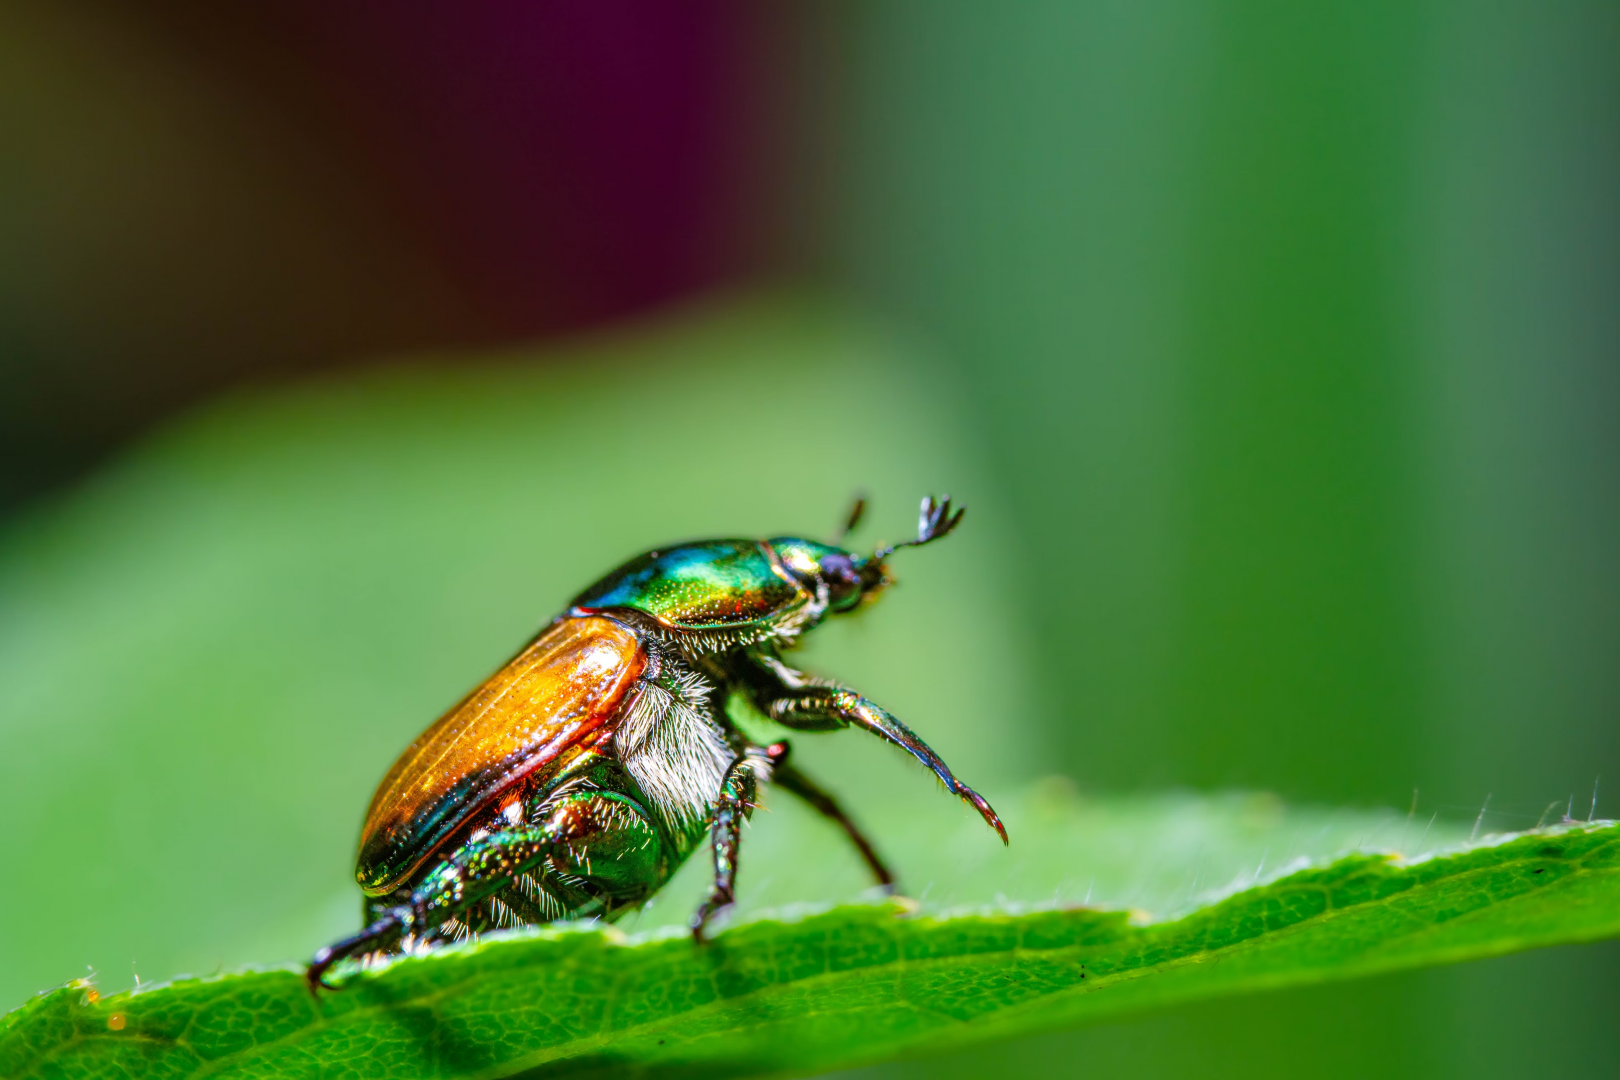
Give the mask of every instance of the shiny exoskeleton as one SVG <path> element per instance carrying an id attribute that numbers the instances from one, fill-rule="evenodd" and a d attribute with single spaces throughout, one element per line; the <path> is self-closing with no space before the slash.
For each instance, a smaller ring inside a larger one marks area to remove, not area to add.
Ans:
<path id="1" fill-rule="evenodd" d="M 910 752 L 1006 839 L 1006 831 L 988 803 L 966 785 L 906 725 L 852 689 L 798 672 L 781 655 L 828 616 L 854 611 L 890 583 L 885 559 L 899 547 L 924 545 L 953 531 L 964 511 L 930 498 L 923 501 L 917 539 L 862 554 L 799 537 L 699 541 L 651 551 L 626 563 L 589 588 L 518 654 L 423 733 L 401 756 L 378 787 L 362 828 L 356 876 L 365 894 L 363 931 L 319 951 L 307 971 L 312 991 L 342 958 L 414 951 L 492 929 L 589 916 L 610 918 L 649 899 L 708 836 L 714 853 L 714 887 L 691 921 L 699 942 L 712 915 L 732 903 L 741 826 L 766 781 L 794 793 L 844 829 L 881 885 L 893 885 L 893 876 L 835 800 L 787 760 L 787 745 L 757 746 L 727 717 L 726 700 L 737 692 L 782 726 L 810 732 L 858 726 Z M 854 529 L 864 505 L 857 500 L 844 532 Z"/>

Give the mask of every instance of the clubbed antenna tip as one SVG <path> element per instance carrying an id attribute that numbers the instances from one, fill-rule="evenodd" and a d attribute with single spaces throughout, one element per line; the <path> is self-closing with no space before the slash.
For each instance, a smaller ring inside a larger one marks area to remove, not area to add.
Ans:
<path id="1" fill-rule="evenodd" d="M 879 561 L 901 547 L 924 545 L 948 535 L 958 526 L 965 513 L 965 506 L 953 510 L 950 497 L 946 495 L 936 500 L 933 496 L 924 497 L 921 504 L 917 539 L 883 547 L 873 554 Z"/>
<path id="2" fill-rule="evenodd" d="M 920 507 L 918 539 L 911 546 L 918 546 L 946 536 L 957 527 L 965 513 L 965 507 L 952 511 L 950 496 L 946 495 L 938 502 L 931 496 L 924 498 Z"/>

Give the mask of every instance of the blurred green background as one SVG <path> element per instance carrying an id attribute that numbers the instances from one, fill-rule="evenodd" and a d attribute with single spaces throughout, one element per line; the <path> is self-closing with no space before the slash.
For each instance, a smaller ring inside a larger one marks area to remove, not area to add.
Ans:
<path id="1" fill-rule="evenodd" d="M 0 600 L 0 731 L 8 970 L 57 959 L 45 944 L 81 925 L 87 950 L 140 939 L 158 851 L 242 906 L 219 911 L 209 949 L 281 901 L 347 919 L 341 874 L 358 807 L 396 744 L 577 586 L 624 554 L 683 533 L 829 528 L 848 490 L 869 486 L 889 533 L 922 488 L 949 487 L 975 507 L 961 547 L 927 567 L 827 662 L 998 783 L 1060 770 L 1092 790 L 1262 788 L 1307 803 L 1418 807 L 1514 829 L 1620 780 L 1620 7 L 1594 2 L 1025 4 L 693 5 L 676 15 L 633 4 L 285 7 L 254 16 L 173 0 L 141 8 L 18 0 L 0 16 L 0 459 L 7 523 Z M 1604 945 L 1207 1007 L 884 1073 L 1127 1069 L 1147 1075 L 1428 1075 L 1603 1074 L 1617 1051 L 1620 951 Z M 306 876 L 262 893 L 249 864 L 200 854 L 241 792 L 256 805 L 309 808 L 252 828 Z M 140 644 L 254 674 L 260 723 L 218 734 L 217 684 L 141 680 Z M 196 619 L 264 596 L 283 614 L 244 644 Z M 483 353 L 478 346 L 584 335 L 596 342 Z M 812 303 L 704 300 L 788 288 Z M 224 393 L 228 400 L 152 441 L 174 415 Z M 299 700 L 348 678 L 347 705 Z M 941 689 L 941 674 L 969 670 L 968 691 Z M 310 389 L 262 389 L 315 374 Z"/>

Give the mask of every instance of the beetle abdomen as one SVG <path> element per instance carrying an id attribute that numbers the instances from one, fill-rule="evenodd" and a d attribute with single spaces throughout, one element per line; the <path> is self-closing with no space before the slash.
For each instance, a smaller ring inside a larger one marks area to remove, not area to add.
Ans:
<path id="1" fill-rule="evenodd" d="M 549 767 L 555 768 L 611 733 L 626 696 L 645 666 L 646 654 L 633 630 L 604 617 L 580 617 L 557 622 L 417 738 L 395 763 L 375 793 L 362 832 L 356 877 L 364 891 L 376 896 L 397 886 L 463 824 L 510 789 Z"/>

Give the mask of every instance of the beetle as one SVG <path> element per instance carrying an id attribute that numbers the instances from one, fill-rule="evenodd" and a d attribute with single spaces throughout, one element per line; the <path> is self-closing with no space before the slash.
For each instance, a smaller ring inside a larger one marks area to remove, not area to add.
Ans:
<path id="1" fill-rule="evenodd" d="M 781 656 L 827 617 L 859 610 L 892 583 L 886 561 L 899 548 L 927 545 L 953 532 L 966 510 L 930 497 L 923 499 L 916 538 L 862 556 L 839 546 L 796 537 L 696 541 L 653 550 L 630 560 L 582 592 L 524 648 L 413 741 L 387 773 L 371 801 L 361 832 L 355 876 L 364 893 L 362 931 L 318 951 L 306 970 L 310 991 L 325 986 L 328 970 L 345 958 L 416 952 L 493 929 L 592 916 L 611 919 L 649 899 L 707 837 L 713 849 L 713 886 L 689 924 L 699 943 L 712 917 L 733 903 L 741 827 L 767 781 L 792 793 L 843 829 L 879 884 L 892 889 L 894 876 L 836 800 L 788 760 L 788 744 L 757 745 L 728 718 L 725 702 L 737 692 L 781 726 L 810 733 L 857 726 L 911 753 L 1007 841 L 1006 829 L 988 802 L 958 779 L 926 743 L 890 713 L 850 688 L 796 671 Z M 855 530 L 866 504 L 858 498 L 847 518 L 844 536 Z"/>

